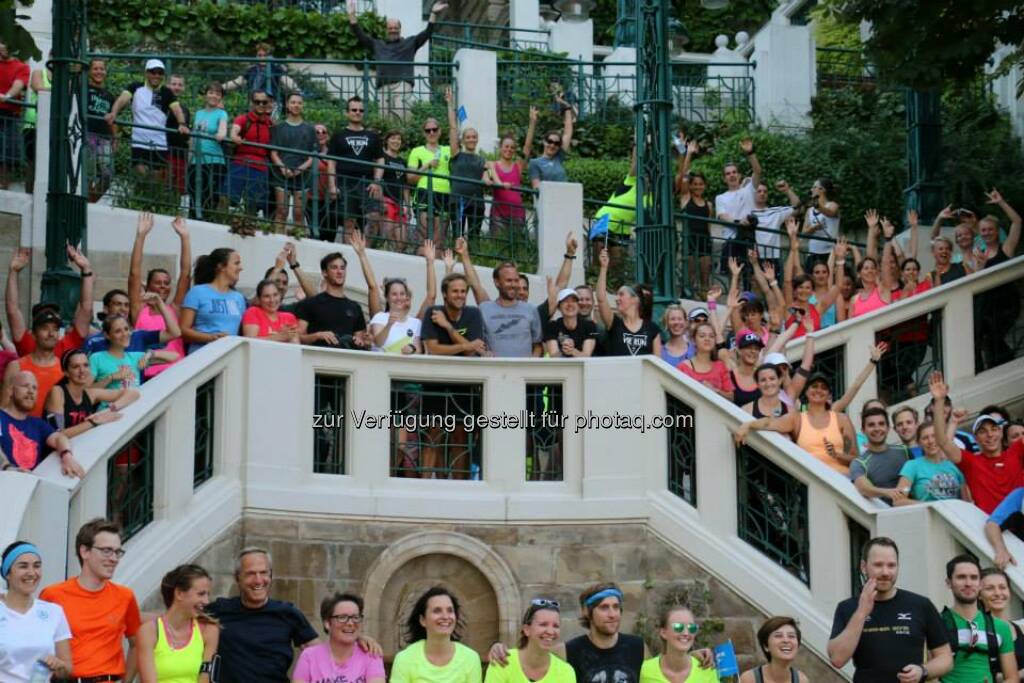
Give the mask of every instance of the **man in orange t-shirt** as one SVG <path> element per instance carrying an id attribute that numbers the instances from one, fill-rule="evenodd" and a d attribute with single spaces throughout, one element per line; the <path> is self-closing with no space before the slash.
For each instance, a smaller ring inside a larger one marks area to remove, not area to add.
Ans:
<path id="1" fill-rule="evenodd" d="M 141 616 L 134 594 L 129 588 L 115 584 L 110 580 L 123 554 L 120 527 L 115 523 L 102 519 L 95 519 L 82 526 L 76 537 L 76 552 L 82 568 L 79 576 L 45 588 L 39 598 L 59 604 L 64 610 L 73 634 L 71 644 L 73 665 L 71 678 L 116 681 L 131 681 L 136 673 L 136 635 L 141 623 Z M 126 658 L 123 649 L 123 639 L 129 640 L 129 650 Z"/>
<path id="2" fill-rule="evenodd" d="M 31 416 L 42 417 L 46 401 L 50 391 L 63 377 L 60 360 L 54 353 L 59 341 L 58 337 L 61 321 L 58 315 L 47 309 L 32 321 L 32 336 L 36 342 L 35 350 L 8 364 L 4 376 L 4 387 L 10 387 L 14 378 L 22 371 L 28 372 L 36 377 L 38 390 L 34 406 L 29 412 Z"/>

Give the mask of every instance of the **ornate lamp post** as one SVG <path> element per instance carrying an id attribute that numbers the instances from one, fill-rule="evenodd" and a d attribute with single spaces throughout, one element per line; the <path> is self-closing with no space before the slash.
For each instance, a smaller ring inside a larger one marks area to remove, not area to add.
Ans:
<path id="1" fill-rule="evenodd" d="M 67 265 L 65 244 L 84 242 L 86 235 L 87 201 L 81 190 L 82 151 L 85 127 L 86 73 L 86 0 L 53 0 L 53 72 L 50 119 L 49 190 L 47 197 L 46 252 L 47 267 L 42 277 L 42 300 L 58 303 L 65 317 L 70 318 L 78 300 L 80 283 L 78 274 Z"/>

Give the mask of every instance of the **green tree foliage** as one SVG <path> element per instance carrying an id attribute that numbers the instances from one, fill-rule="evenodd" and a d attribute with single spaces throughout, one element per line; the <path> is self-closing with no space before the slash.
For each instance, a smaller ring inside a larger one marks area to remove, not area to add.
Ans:
<path id="1" fill-rule="evenodd" d="M 949 82 L 967 83 L 976 77 L 999 44 L 1019 46 L 1024 42 L 1024 17 L 1019 0 L 927 0 L 826 0 L 825 4 L 833 11 L 839 12 L 852 22 L 866 21 L 872 23 L 872 33 L 866 44 L 869 57 L 878 67 L 882 75 L 909 86 L 921 88 L 937 87 Z"/>
<path id="2" fill-rule="evenodd" d="M 28 7 L 33 4 L 33 0 L 25 0 L 16 3 L 15 0 L 0 0 L 0 39 L 8 48 L 12 56 L 23 61 L 33 59 L 38 61 L 42 58 L 42 54 L 31 35 L 17 20 L 28 19 L 26 15 L 17 14 L 17 7 Z"/>
<path id="3" fill-rule="evenodd" d="M 690 37 L 690 42 L 686 49 L 695 52 L 711 52 L 715 50 L 714 40 L 717 35 L 724 34 L 731 36 L 742 30 L 752 35 L 758 31 L 769 18 L 777 3 L 773 0 L 733 0 L 728 7 L 722 10 L 708 10 L 695 0 L 671 0 L 671 16 L 681 21 Z M 598 0 L 592 14 L 595 42 L 609 45 L 613 43 L 619 0 Z"/>

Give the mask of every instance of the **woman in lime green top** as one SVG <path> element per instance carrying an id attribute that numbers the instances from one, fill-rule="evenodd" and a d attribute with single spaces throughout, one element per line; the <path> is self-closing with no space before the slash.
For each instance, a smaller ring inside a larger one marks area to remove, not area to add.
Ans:
<path id="1" fill-rule="evenodd" d="M 156 620 L 143 623 L 138 632 L 138 670 L 141 683 L 210 683 L 209 673 L 201 670 L 206 662 L 210 662 L 216 653 L 219 635 L 219 627 L 216 621 L 204 614 L 204 610 L 210 601 L 211 576 L 201 566 L 187 563 L 176 568 L 164 576 L 159 589 L 168 612 Z"/>
<path id="2" fill-rule="evenodd" d="M 575 671 L 569 664 L 556 656 L 553 651 L 560 642 L 560 619 L 559 602 L 540 598 L 532 600 L 523 617 L 521 631 L 517 647 L 508 651 L 508 666 L 488 666 L 485 683 L 576 683 Z"/>
<path id="3" fill-rule="evenodd" d="M 640 683 L 713 683 L 719 680 L 715 668 L 703 669 L 695 656 L 690 655 L 699 628 L 691 611 L 686 607 L 677 605 L 668 608 L 662 613 L 658 632 L 663 644 L 661 655 L 647 660 L 643 663 L 640 673 Z"/>
<path id="4" fill-rule="evenodd" d="M 472 649 L 458 642 L 463 625 L 460 614 L 458 599 L 444 587 L 435 586 L 424 593 L 416 602 L 406 622 L 405 637 L 409 645 L 395 656 L 390 677 L 391 683 L 481 683 L 482 669 L 479 655 Z"/>
<path id="5" fill-rule="evenodd" d="M 438 120 L 434 118 L 428 118 L 424 123 L 425 144 L 413 149 L 408 156 L 406 179 L 408 183 L 416 186 L 413 202 L 418 216 L 419 232 L 419 243 L 428 238 L 434 240 L 435 244 L 446 244 L 446 217 L 449 204 L 450 186 L 449 180 L 451 151 L 450 147 L 440 144 L 441 130 Z M 433 217 L 433 225 L 428 230 L 428 221 L 431 213 Z M 417 170 L 431 174 L 427 175 L 416 174 Z"/>

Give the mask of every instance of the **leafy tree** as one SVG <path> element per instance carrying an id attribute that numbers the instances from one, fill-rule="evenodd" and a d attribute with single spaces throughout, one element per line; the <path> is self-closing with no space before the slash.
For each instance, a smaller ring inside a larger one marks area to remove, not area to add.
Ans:
<path id="1" fill-rule="evenodd" d="M 29 17 L 17 14 L 17 6 L 28 7 L 33 4 L 33 0 L 24 0 L 20 3 L 13 0 L 0 0 L 0 40 L 6 44 L 12 56 L 24 61 L 31 59 L 38 60 L 42 59 L 42 54 L 31 35 L 17 20 L 23 20 Z"/>

